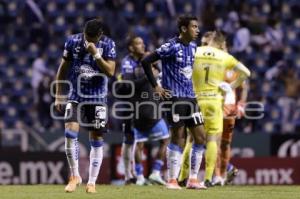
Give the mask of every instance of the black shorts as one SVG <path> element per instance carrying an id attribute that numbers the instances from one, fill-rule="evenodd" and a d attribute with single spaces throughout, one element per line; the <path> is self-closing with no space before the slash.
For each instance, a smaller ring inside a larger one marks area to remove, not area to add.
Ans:
<path id="1" fill-rule="evenodd" d="M 200 125 L 203 125 L 204 122 L 202 114 L 195 98 L 182 98 L 174 97 L 169 100 L 165 102 L 167 102 L 166 106 L 168 110 L 166 115 L 168 123 L 170 127 L 182 127 L 180 126 L 192 127 Z"/>
<path id="2" fill-rule="evenodd" d="M 96 131 L 102 133 L 108 132 L 107 131 L 107 109 L 106 105 L 102 103 L 89 102 L 79 103 L 73 102 L 69 102 L 66 106 L 65 113 L 65 122 L 75 122 L 79 123 L 80 127 L 86 128 L 87 129 L 91 131 Z"/>

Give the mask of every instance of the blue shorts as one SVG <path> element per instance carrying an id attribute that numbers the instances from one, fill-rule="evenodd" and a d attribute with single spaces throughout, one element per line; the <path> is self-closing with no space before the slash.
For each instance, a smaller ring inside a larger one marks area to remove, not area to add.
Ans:
<path id="1" fill-rule="evenodd" d="M 149 140 L 154 141 L 160 140 L 164 139 L 169 138 L 169 130 L 167 126 L 165 121 L 162 119 L 160 119 L 150 130 L 146 131 L 139 131 L 138 129 L 134 128 L 134 132 L 135 142 L 145 142 Z"/>

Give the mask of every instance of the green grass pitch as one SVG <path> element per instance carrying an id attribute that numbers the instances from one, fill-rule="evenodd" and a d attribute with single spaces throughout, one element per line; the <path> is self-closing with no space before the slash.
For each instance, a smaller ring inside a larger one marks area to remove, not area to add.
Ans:
<path id="1" fill-rule="evenodd" d="M 130 186 L 119 186 L 97 185 L 97 194 L 86 194 L 84 185 L 79 186 L 74 193 L 64 193 L 64 185 L 0 185 L 0 198 L 3 199 L 79 199 L 88 198 L 103 199 L 101 198 L 110 199 L 169 199 L 190 199 L 194 198 L 217 199 L 291 199 L 300 199 L 300 186 L 237 186 L 215 187 L 205 190 L 168 190 L 164 187 L 160 186 L 147 186 L 141 187 L 132 185 Z"/>

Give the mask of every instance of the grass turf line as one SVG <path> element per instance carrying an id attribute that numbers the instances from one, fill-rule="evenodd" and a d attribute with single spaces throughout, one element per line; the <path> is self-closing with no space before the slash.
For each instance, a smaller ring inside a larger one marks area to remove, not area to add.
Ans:
<path id="1" fill-rule="evenodd" d="M 121 186 L 97 185 L 97 194 L 89 194 L 85 193 L 85 185 L 80 185 L 74 193 L 64 193 L 64 185 L 0 185 L 0 198 L 3 199 L 70 199 L 95 198 L 99 199 L 103 198 L 108 199 L 148 199 L 152 198 L 163 199 L 189 199 L 196 198 L 219 199 L 261 199 L 300 199 L 300 186 L 237 186 L 215 187 L 205 190 L 189 190 L 185 189 L 181 190 L 169 190 L 161 186 L 142 186 L 144 187 L 136 186 Z"/>

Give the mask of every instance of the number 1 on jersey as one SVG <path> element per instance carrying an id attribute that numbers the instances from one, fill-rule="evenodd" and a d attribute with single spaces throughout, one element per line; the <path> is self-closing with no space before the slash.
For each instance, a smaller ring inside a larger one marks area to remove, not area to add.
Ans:
<path id="1" fill-rule="evenodd" d="M 204 68 L 205 72 L 206 70 L 205 77 L 205 83 L 208 83 L 209 69 L 209 65 L 206 65 Z"/>

